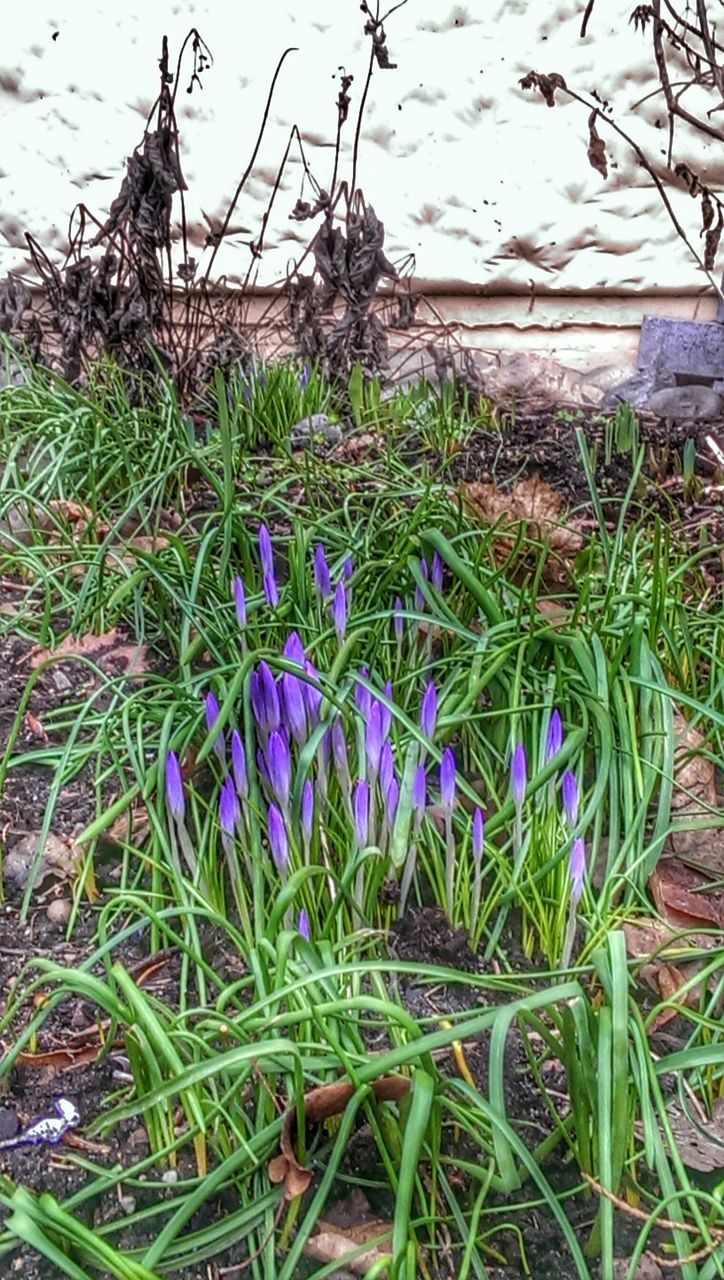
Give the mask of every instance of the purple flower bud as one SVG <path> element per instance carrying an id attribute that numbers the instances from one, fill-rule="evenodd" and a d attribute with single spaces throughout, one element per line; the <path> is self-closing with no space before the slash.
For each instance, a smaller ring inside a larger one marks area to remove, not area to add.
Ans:
<path id="1" fill-rule="evenodd" d="M 304 694 L 304 684 L 298 677 L 286 672 L 282 675 L 280 684 L 281 704 L 288 729 L 295 741 L 301 744 L 306 741 L 307 733 L 307 715 Z"/>
<path id="2" fill-rule="evenodd" d="M 361 715 L 365 722 L 368 720 L 372 701 L 370 692 L 362 683 L 358 682 L 355 687 L 355 701 Z M 361 667 L 359 674 L 365 680 L 369 680 L 369 671 L 367 667 Z"/>
<path id="3" fill-rule="evenodd" d="M 386 820 L 389 828 L 393 826 L 399 802 L 400 790 L 396 777 L 393 776 L 385 792 L 385 804 Z"/>
<path id="4" fill-rule="evenodd" d="M 248 777 L 245 751 L 239 731 L 235 729 L 232 733 L 231 744 L 232 769 L 236 791 L 239 797 L 246 799 L 249 793 Z"/>
<path id="5" fill-rule="evenodd" d="M 222 833 L 229 838 L 233 837 L 237 825 L 241 819 L 241 812 L 239 802 L 232 777 L 227 777 L 221 789 L 219 804 L 219 819 Z"/>
<path id="6" fill-rule="evenodd" d="M 267 786 L 271 786 L 270 778 L 266 758 L 262 749 L 258 747 L 256 754 L 257 769 L 259 774 Z"/>
<path id="7" fill-rule="evenodd" d="M 346 739 L 342 720 L 338 717 L 334 721 L 331 728 L 331 736 L 332 752 L 336 770 L 340 785 L 344 791 L 348 791 L 350 783 Z"/>
<path id="8" fill-rule="evenodd" d="M 273 574 L 265 574 L 263 578 L 263 589 L 266 600 L 271 608 L 277 608 L 279 603 L 279 593 L 276 579 Z"/>
<path id="9" fill-rule="evenodd" d="M 303 837 L 306 844 L 310 844 L 313 830 L 314 810 L 314 788 L 311 780 L 307 779 L 303 787 L 301 806 L 301 825 Z"/>
<path id="10" fill-rule="evenodd" d="M 447 747 L 443 753 L 440 768 L 440 781 L 441 803 L 443 809 L 451 813 L 455 804 L 456 778 L 456 763 L 453 748 Z"/>
<path id="11" fill-rule="evenodd" d="M 284 809 L 288 809 L 291 787 L 291 757 L 288 742 L 282 730 L 275 730 L 270 736 L 267 748 L 266 758 L 270 784 L 276 798 Z"/>
<path id="12" fill-rule="evenodd" d="M 304 694 L 310 725 L 315 726 L 319 720 L 319 711 L 323 696 L 320 690 L 317 686 L 320 678 L 317 669 L 311 661 L 305 659 L 304 668 L 309 680 L 302 682 Z M 310 683 L 310 679 L 315 681 L 315 684 Z"/>
<path id="13" fill-rule="evenodd" d="M 270 804 L 268 811 L 268 833 L 271 852 L 276 869 L 282 876 L 285 872 L 289 861 L 289 843 L 284 819 L 278 807 L 274 804 Z"/>
<path id="14" fill-rule="evenodd" d="M 166 756 L 165 777 L 165 790 L 167 807 L 176 821 L 183 821 L 185 810 L 185 800 L 182 773 L 178 756 L 173 751 L 169 751 Z"/>
<path id="15" fill-rule="evenodd" d="M 301 391 L 304 391 L 308 385 L 311 374 L 310 365 L 305 363 L 303 366 L 299 375 L 299 387 Z"/>
<path id="16" fill-rule="evenodd" d="M 436 728 L 438 699 L 435 683 L 431 680 L 426 687 L 421 706 L 420 721 L 422 732 L 428 740 L 433 740 Z"/>
<path id="17" fill-rule="evenodd" d="M 423 818 L 427 803 L 427 783 L 426 770 L 424 764 L 419 764 L 416 770 L 413 782 L 412 800 L 415 826 L 418 830 Z"/>
<path id="18" fill-rule="evenodd" d="M 390 784 L 395 775 L 393 753 L 391 743 L 387 739 L 383 745 L 380 757 L 379 770 L 379 777 L 382 794 L 385 795 L 389 789 Z"/>
<path id="19" fill-rule="evenodd" d="M 353 575 L 354 571 L 354 563 L 351 556 L 347 556 L 343 565 L 343 577 L 345 582 L 349 582 Z"/>
<path id="20" fill-rule="evenodd" d="M 473 820 L 472 843 L 472 852 L 473 858 L 476 864 L 480 864 L 482 858 L 484 847 L 484 837 L 485 823 L 484 814 L 481 808 L 476 807 L 474 811 Z"/>
<path id="21" fill-rule="evenodd" d="M 261 698 L 261 715 L 254 714 L 260 729 L 267 734 L 279 728 L 281 721 L 281 713 L 276 681 L 274 676 L 266 661 L 262 660 L 259 664 L 258 670 Z"/>
<path id="22" fill-rule="evenodd" d="M 266 525 L 262 523 L 259 529 L 258 539 L 259 553 L 262 572 L 263 577 L 275 578 L 274 559 L 272 541 Z"/>
<path id="23" fill-rule="evenodd" d="M 356 839 L 359 847 L 363 848 L 367 845 L 368 839 L 369 815 L 369 806 L 370 796 L 369 785 L 366 780 L 362 779 L 356 785 L 354 793 L 354 801 L 353 805 Z"/>
<path id="24" fill-rule="evenodd" d="M 517 811 L 520 812 L 524 801 L 527 783 L 527 761 L 525 747 L 520 743 L 516 746 L 513 756 L 511 770 L 511 784 L 514 802 Z"/>
<path id="25" fill-rule="evenodd" d="M 234 584 L 235 606 L 237 620 L 240 628 L 244 629 L 246 627 L 247 619 L 246 598 L 244 584 L 241 576 L 236 576 Z"/>
<path id="26" fill-rule="evenodd" d="M 213 692 L 209 691 L 206 696 L 205 701 L 205 715 L 207 731 L 210 735 L 214 732 L 220 716 L 220 710 L 218 702 Z M 224 759 L 224 739 L 222 733 L 218 733 L 214 740 L 213 748 L 219 760 L 223 763 Z"/>
<path id="27" fill-rule="evenodd" d="M 296 631 L 292 631 L 289 635 L 283 648 L 283 656 L 292 662 L 294 662 L 303 668 L 305 660 L 305 654 L 303 645 L 301 639 Z"/>
<path id="28" fill-rule="evenodd" d="M 383 744 L 381 708 L 379 701 L 374 700 L 371 707 L 367 723 L 365 739 L 365 748 L 368 776 L 373 780 L 378 776 L 381 754 Z"/>
<path id="29" fill-rule="evenodd" d="M 584 840 L 580 836 L 573 841 L 570 862 L 570 870 L 572 882 L 572 889 L 571 894 L 574 905 L 578 904 L 582 895 L 584 884 L 584 878 L 586 866 L 586 856 Z"/>
<path id="30" fill-rule="evenodd" d="M 311 935 L 309 919 L 308 914 L 305 908 L 302 908 L 299 914 L 298 921 L 298 932 L 306 941 L 310 941 Z"/>
<path id="31" fill-rule="evenodd" d="M 332 615 L 338 642 L 341 644 L 345 634 L 347 625 L 347 598 L 344 583 L 341 579 L 335 592 L 332 608 Z"/>
<path id="32" fill-rule="evenodd" d="M 571 828 L 575 827 L 578 819 L 579 799 L 579 792 L 577 780 L 573 772 L 569 769 L 564 772 L 561 786 L 563 803 L 567 821 Z"/>
<path id="33" fill-rule="evenodd" d="M 394 603 L 394 607 L 393 622 L 395 634 L 398 641 L 401 640 L 404 632 L 404 620 L 401 614 L 403 607 L 401 598 L 397 596 Z"/>
<path id="34" fill-rule="evenodd" d="M 314 556 L 314 577 L 316 590 L 322 600 L 328 599 L 332 595 L 332 590 L 330 573 L 323 544 L 316 545 Z"/>
<path id="35" fill-rule="evenodd" d="M 431 570 L 431 578 L 432 584 L 437 591 L 441 592 L 443 587 L 443 562 L 438 552 L 434 552 Z"/>
<path id="36" fill-rule="evenodd" d="M 559 710 L 555 708 L 552 713 L 549 723 L 546 742 L 545 755 L 545 763 L 548 764 L 557 755 L 561 748 L 563 740 L 563 733 L 562 722 Z"/>

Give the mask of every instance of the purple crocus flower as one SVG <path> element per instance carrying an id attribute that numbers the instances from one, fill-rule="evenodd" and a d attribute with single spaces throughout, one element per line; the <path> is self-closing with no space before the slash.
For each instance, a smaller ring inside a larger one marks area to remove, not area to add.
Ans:
<path id="1" fill-rule="evenodd" d="M 552 713 L 549 723 L 546 741 L 545 754 L 545 763 L 548 764 L 557 755 L 561 748 L 563 740 L 563 731 L 562 722 L 559 710 L 555 708 Z"/>
<path id="2" fill-rule="evenodd" d="M 271 733 L 267 747 L 266 758 L 270 784 L 276 798 L 284 810 L 288 809 L 291 787 L 291 756 L 288 742 L 283 730 L 279 729 Z"/>
<path id="3" fill-rule="evenodd" d="M 239 576 L 236 576 L 234 584 L 235 610 L 238 623 L 241 629 L 246 628 L 247 618 L 246 597 L 243 579 Z"/>
<path id="4" fill-rule="evenodd" d="M 283 876 L 286 871 L 289 860 L 289 843 L 284 819 L 278 807 L 273 803 L 269 805 L 267 827 L 271 852 L 274 863 L 279 874 Z"/>
<path id="5" fill-rule="evenodd" d="M 277 608 L 279 604 L 279 594 L 277 581 L 273 574 L 265 574 L 263 577 L 263 591 L 268 604 L 272 608 Z"/>
<path id="6" fill-rule="evenodd" d="M 472 855 L 475 863 L 479 865 L 483 856 L 485 823 L 484 814 L 481 808 L 475 807 L 473 818 L 472 841 Z"/>
<path id="7" fill-rule="evenodd" d="M 272 541 L 267 526 L 262 523 L 259 529 L 258 539 L 259 553 L 263 577 L 275 578 L 275 573 Z"/>
<path id="8" fill-rule="evenodd" d="M 284 672 L 281 678 L 280 686 L 281 702 L 287 727 L 295 741 L 300 744 L 305 743 L 307 736 L 307 714 L 304 693 L 304 683 L 297 677 L 288 672 Z"/>
<path id="9" fill-rule="evenodd" d="M 441 592 L 443 587 L 443 562 L 438 552 L 434 552 L 431 570 L 431 581 L 433 586 L 437 591 Z"/>
<path id="10" fill-rule="evenodd" d="M 578 819 L 579 797 L 578 783 L 573 772 L 569 769 L 564 772 L 561 785 L 563 805 L 569 827 L 574 828 Z"/>
<path id="11" fill-rule="evenodd" d="M 310 941 L 311 937 L 311 932 L 308 914 L 305 908 L 301 908 L 298 919 L 298 932 L 306 941 Z"/>
<path id="12" fill-rule="evenodd" d="M 349 582 L 353 575 L 354 571 L 354 563 L 351 556 L 347 556 L 343 565 L 343 578 L 345 582 Z"/>
<path id="13" fill-rule="evenodd" d="M 570 870 L 572 882 L 571 896 L 573 904 L 577 905 L 582 895 L 584 884 L 584 878 L 586 866 L 586 854 L 584 840 L 578 836 L 573 842 L 570 860 Z"/>
<path id="14" fill-rule="evenodd" d="M 303 668 L 305 660 L 304 647 L 297 631 L 293 630 L 289 635 L 283 647 L 283 656 L 289 660 L 296 663 Z"/>
<path id="15" fill-rule="evenodd" d="M 443 753 L 440 768 L 440 783 L 441 803 L 442 807 L 448 814 L 452 812 L 455 802 L 456 780 L 456 762 L 453 748 L 447 747 Z"/>
<path id="16" fill-rule="evenodd" d="M 299 387 L 301 391 L 304 391 L 308 385 L 311 374 L 311 370 L 309 364 L 305 363 L 303 366 L 299 375 Z"/>
<path id="17" fill-rule="evenodd" d="M 404 621 L 402 615 L 403 604 L 401 598 L 397 595 L 394 604 L 393 624 L 396 638 L 398 642 L 402 639 L 404 631 Z"/>
<path id="18" fill-rule="evenodd" d="M 239 797 L 246 799 L 249 793 L 248 776 L 244 746 L 239 731 L 235 729 L 232 733 L 231 742 L 232 769 L 236 791 Z"/>
<path id="19" fill-rule="evenodd" d="M 516 811 L 520 812 L 524 801 L 527 783 L 527 761 L 525 747 L 520 743 L 516 746 L 513 756 L 511 770 L 511 785 Z"/>
<path id="20" fill-rule="evenodd" d="M 219 818 L 222 836 L 226 836 L 229 840 L 233 838 L 235 830 L 241 819 L 241 811 L 238 798 L 232 777 L 227 777 L 221 788 L 219 803 Z"/>
<path id="21" fill-rule="evenodd" d="M 341 644 L 346 632 L 347 624 L 347 598 L 345 586 L 343 580 L 340 580 L 337 586 L 334 597 L 332 608 L 332 615 L 338 642 Z"/>
<path id="22" fill-rule="evenodd" d="M 395 776 L 393 775 L 385 791 L 385 814 L 387 825 L 391 829 L 394 823 L 399 802 L 400 790 L 399 784 Z"/>
<path id="23" fill-rule="evenodd" d="M 320 678 L 318 670 L 308 658 L 304 663 L 304 670 L 309 679 L 303 682 L 303 689 L 310 725 L 315 726 L 319 720 L 319 711 L 323 696 L 318 686 Z M 309 682 L 314 680 L 314 684 Z"/>
<path id="24" fill-rule="evenodd" d="M 430 680 L 426 687 L 421 706 L 420 721 L 422 732 L 428 740 L 433 740 L 436 728 L 438 703 L 437 690 L 434 681 Z"/>
<path id="25" fill-rule="evenodd" d="M 361 779 L 355 786 L 353 807 L 356 839 L 359 847 L 364 848 L 368 841 L 370 794 L 369 785 L 365 779 Z"/>
<path id="26" fill-rule="evenodd" d="M 174 819 L 178 822 L 183 822 L 185 810 L 185 802 L 183 780 L 179 759 L 175 752 L 169 751 L 166 756 L 165 775 L 165 790 L 167 806 Z"/>
<path id="27" fill-rule="evenodd" d="M 208 691 L 205 700 L 205 715 L 207 731 L 210 735 L 214 732 L 220 716 L 220 710 L 218 700 L 212 691 Z M 222 732 L 217 734 L 214 740 L 213 748 L 219 760 L 223 763 L 224 759 L 224 740 Z"/>
<path id="28" fill-rule="evenodd" d="M 350 778 L 347 753 L 347 749 L 343 721 L 339 718 L 335 718 L 331 728 L 331 737 L 332 753 L 339 782 L 343 792 L 348 793 L 350 788 Z"/>
<path id="29" fill-rule="evenodd" d="M 261 708 L 261 715 L 255 715 L 260 729 L 266 733 L 270 733 L 279 728 L 281 721 L 281 713 L 278 692 L 275 678 L 267 662 L 263 660 L 259 663 L 258 672 L 260 686 Z"/>
<path id="30" fill-rule="evenodd" d="M 369 689 L 359 681 L 355 688 L 355 702 L 362 717 L 367 723 L 371 707 L 372 699 Z M 359 674 L 362 679 L 369 680 L 369 671 L 367 667 L 363 666 L 360 670 Z"/>
<path id="31" fill-rule="evenodd" d="M 301 826 L 304 843 L 310 845 L 312 836 L 314 815 L 314 788 L 310 779 L 307 779 L 303 788 L 301 804 Z"/>
<path id="32" fill-rule="evenodd" d="M 380 785 L 383 796 L 387 794 L 391 782 L 395 776 L 393 752 L 390 742 L 386 740 L 383 745 L 380 757 L 379 768 L 379 775 Z"/>
<path id="33" fill-rule="evenodd" d="M 316 590 L 323 601 L 331 597 L 332 591 L 331 578 L 324 547 L 321 543 L 316 545 L 314 556 L 314 578 Z"/>
<path id="34" fill-rule="evenodd" d="M 373 780 L 378 776 L 381 754 L 383 744 L 381 706 L 378 701 L 374 700 L 370 709 L 365 736 L 365 747 L 368 775 Z"/>

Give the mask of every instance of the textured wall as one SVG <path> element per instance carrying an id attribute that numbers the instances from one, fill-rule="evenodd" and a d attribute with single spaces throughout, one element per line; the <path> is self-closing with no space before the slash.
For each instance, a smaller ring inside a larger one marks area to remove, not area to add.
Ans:
<path id="1" fill-rule="evenodd" d="M 366 115 L 359 175 L 365 193 L 387 226 L 387 251 L 396 262 L 411 250 L 416 255 L 416 276 L 446 292 L 463 286 L 491 293 L 537 291 L 695 291 L 707 283 L 675 235 L 645 172 L 618 141 L 607 181 L 587 164 L 586 112 L 568 101 L 548 110 L 537 93 L 520 90 L 517 80 L 531 68 L 561 73 L 571 87 L 612 100 L 619 118 L 646 147 L 663 156 L 667 130 L 654 127 L 662 106 L 656 97 L 631 114 L 631 106 L 651 89 L 649 37 L 636 34 L 627 21 L 634 0 L 597 0 L 589 36 L 578 38 L 583 0 L 409 0 L 387 23 L 390 52 L 399 69 L 375 74 Z M 170 5 L 158 1 L 36 0 L 14 8 L 0 47 L 0 110 L 4 135 L 0 152 L 0 270 L 27 264 L 23 235 L 27 229 L 58 255 L 66 246 L 69 211 L 80 200 L 103 214 L 121 180 L 124 160 L 138 142 L 155 93 L 161 34 L 168 34 L 174 58 L 190 23 L 195 22 L 216 59 L 199 92 L 181 93 L 179 111 L 192 239 L 201 244 L 206 232 L 202 210 L 212 218 L 221 216 L 251 149 L 276 59 L 287 44 L 299 47 L 284 64 L 267 134 L 234 222 L 245 228 L 226 243 L 217 266 L 232 279 L 244 276 L 250 257 L 247 242 L 255 236 L 293 120 L 302 132 L 311 169 L 324 186 L 330 178 L 339 64 L 354 72 L 353 113 L 362 87 L 368 47 L 357 0 L 221 0 Z M 268 229 L 258 282 L 270 285 L 304 244 L 312 225 L 289 222 L 288 213 L 303 190 L 299 154 L 294 149 Z M 680 130 L 676 154 L 711 172 L 718 143 L 690 146 Z M 697 205 L 683 192 L 674 202 L 698 241 Z M 346 129 L 347 160 L 353 134 L 353 120 Z"/>

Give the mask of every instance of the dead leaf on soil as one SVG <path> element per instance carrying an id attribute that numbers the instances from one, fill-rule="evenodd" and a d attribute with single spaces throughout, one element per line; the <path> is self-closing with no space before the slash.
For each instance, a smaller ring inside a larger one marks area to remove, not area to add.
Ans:
<path id="1" fill-rule="evenodd" d="M 648 881 L 648 887 L 658 910 L 667 923 L 681 929 L 691 929 L 704 928 L 724 931 L 724 892 L 707 888 L 709 881 L 706 875 L 676 858 L 662 858 Z"/>
<path id="2" fill-rule="evenodd" d="M 311 1183 L 312 1173 L 298 1161 L 294 1148 L 294 1139 L 296 1131 L 297 1111 L 294 1104 L 288 1110 L 284 1118 L 280 1142 L 281 1154 L 273 1158 L 268 1165 L 269 1178 L 274 1184 L 285 1182 L 285 1198 L 291 1200 L 304 1193 Z M 356 1092 L 356 1087 L 348 1081 L 336 1081 L 311 1090 L 304 1095 L 305 1116 L 307 1124 L 314 1124 L 342 1113 Z M 411 1082 L 408 1078 L 400 1076 L 384 1076 L 373 1082 L 371 1088 L 376 1098 L 382 1101 L 399 1101 L 409 1090 Z"/>
<path id="3" fill-rule="evenodd" d="M 487 524 L 499 525 L 502 530 L 507 530 L 523 524 L 526 537 L 538 541 L 548 541 L 552 549 L 562 554 L 573 555 L 582 547 L 583 540 L 573 521 L 564 524 L 561 495 L 539 477 L 537 473 L 516 484 L 509 492 L 503 492 L 494 485 L 476 481 L 464 483 L 461 490 L 463 500 L 473 514 Z M 512 550 L 513 542 L 508 537 L 502 544 Z"/>
<path id="4" fill-rule="evenodd" d="M 78 872 L 78 855 L 68 843 L 50 832 L 46 838 L 38 864 L 35 882 L 36 890 L 49 875 L 61 881 L 73 880 Z M 8 852 L 3 863 L 3 879 L 6 887 L 17 892 L 24 890 L 37 855 L 41 832 L 31 832 L 15 844 Z"/>
<path id="5" fill-rule="evenodd" d="M 28 711 L 25 716 L 25 724 L 28 730 L 33 736 L 46 744 L 49 742 L 49 738 L 40 720 Z"/>
<path id="6" fill-rule="evenodd" d="M 109 674 L 119 670 L 128 675 L 141 675 L 148 669 L 147 652 L 144 645 L 127 643 L 116 628 L 102 635 L 87 635 L 80 637 L 67 636 L 55 649 L 51 650 L 35 647 L 29 652 L 28 659 L 32 668 L 36 668 L 51 658 L 78 656 L 88 658 Z"/>
<path id="7" fill-rule="evenodd" d="M 669 1103 L 666 1108 L 678 1151 L 685 1165 L 700 1172 L 711 1172 L 724 1168 L 724 1098 L 718 1098 L 713 1106 L 711 1118 L 702 1113 L 697 1120 L 677 1103 Z"/>
<path id="8" fill-rule="evenodd" d="M 706 757 L 706 740 L 698 729 L 689 725 L 679 711 L 675 708 L 673 720 L 677 744 L 675 753 L 674 774 L 675 785 L 672 797 L 672 815 L 676 822 L 711 819 L 720 810 L 714 761 Z M 690 860 L 718 875 L 724 874 L 724 828 L 712 825 L 690 830 L 672 832 L 669 842 L 671 850 L 680 857 Z"/>
<path id="9" fill-rule="evenodd" d="M 381 1236 L 391 1236 L 393 1225 L 389 1220 L 370 1221 L 355 1227 L 343 1229 L 320 1219 L 317 1233 L 308 1240 L 303 1251 L 306 1256 L 321 1262 L 338 1262 L 344 1265 L 345 1271 L 363 1277 L 373 1265 L 380 1265 L 389 1255 L 389 1249 L 380 1244 L 366 1249 L 356 1257 L 345 1261 L 350 1253 Z M 375 1272 L 382 1278 L 388 1274 L 385 1268 Z"/>

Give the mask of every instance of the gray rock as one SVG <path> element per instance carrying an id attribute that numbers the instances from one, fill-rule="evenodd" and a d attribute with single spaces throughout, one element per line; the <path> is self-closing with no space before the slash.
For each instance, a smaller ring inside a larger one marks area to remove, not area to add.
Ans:
<path id="1" fill-rule="evenodd" d="M 699 385 L 689 385 L 661 389 L 655 392 L 649 397 L 645 407 L 660 417 L 680 421 L 708 421 L 721 417 L 724 404 L 724 398 L 710 387 Z"/>
<path id="2" fill-rule="evenodd" d="M 332 446 L 338 444 L 342 438 L 342 429 L 336 424 L 332 423 L 327 415 L 323 413 L 317 413 L 299 421 L 292 426 L 290 432 L 290 441 L 292 449 L 303 447 L 316 439 L 322 441 L 326 444 Z"/>
<path id="3" fill-rule="evenodd" d="M 646 407 L 654 388 L 654 376 L 653 371 L 646 369 L 640 369 L 629 378 L 615 386 L 606 390 L 601 406 L 605 411 L 614 410 L 622 403 L 629 403 L 633 408 L 642 409 Z"/>

